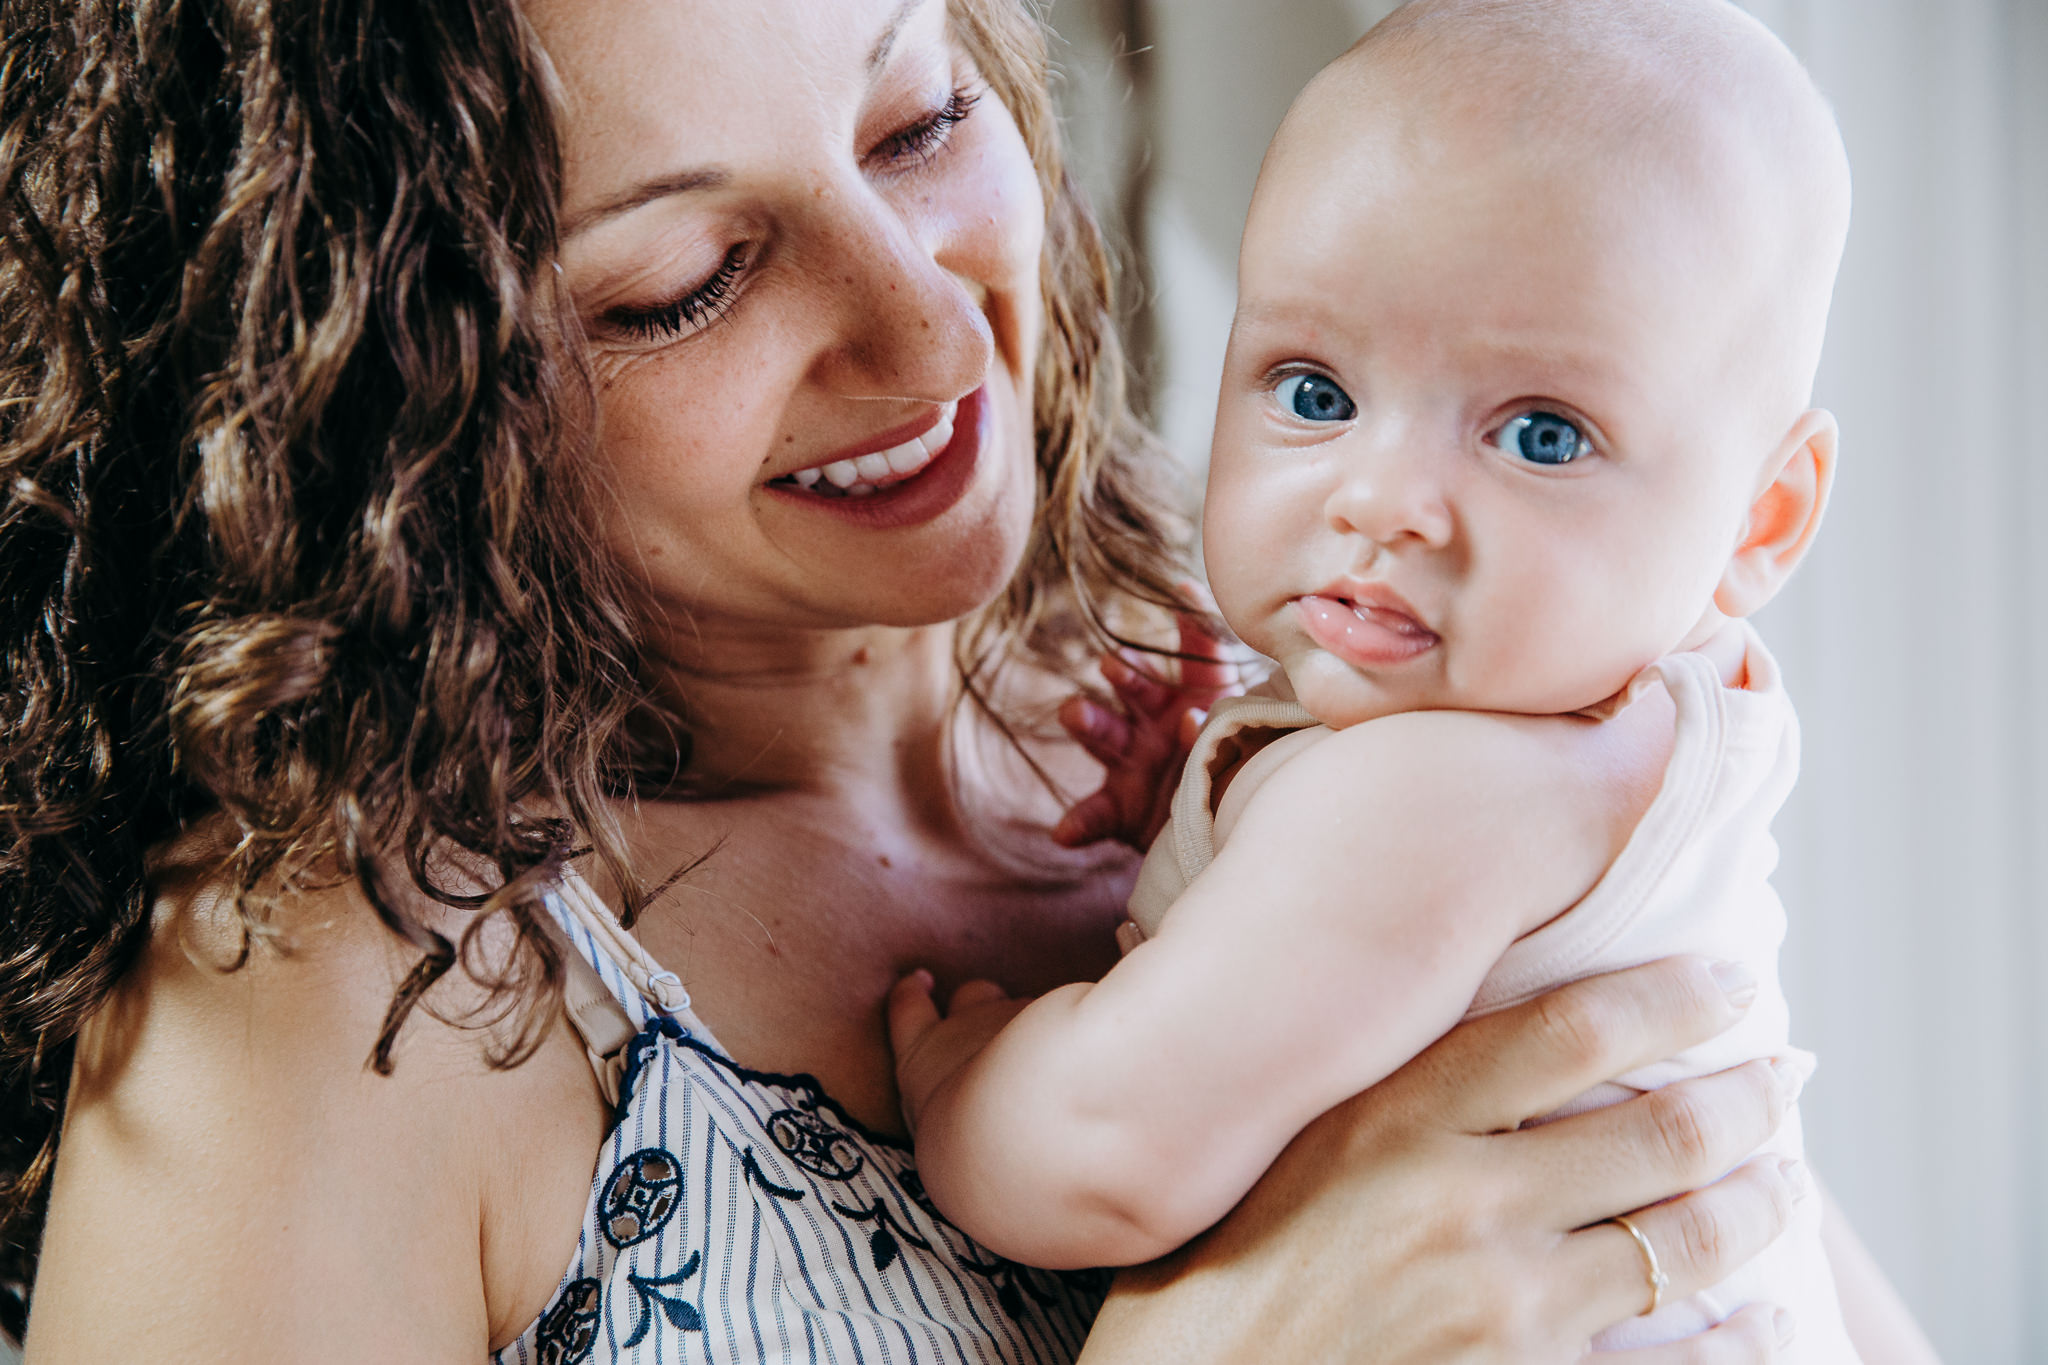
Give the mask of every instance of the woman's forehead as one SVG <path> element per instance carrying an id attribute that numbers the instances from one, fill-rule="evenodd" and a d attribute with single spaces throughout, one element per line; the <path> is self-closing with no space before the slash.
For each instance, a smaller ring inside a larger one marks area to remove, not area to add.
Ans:
<path id="1" fill-rule="evenodd" d="M 811 105 L 857 106 L 874 83 L 906 49 L 928 48 L 945 33 L 945 0 L 747 0 L 530 0 L 527 12 L 562 85 L 564 134 L 574 142 L 640 142 L 671 127 L 697 129 L 714 137 L 727 122 L 737 131 L 758 115 L 779 109 L 794 112 Z"/>
<path id="2" fill-rule="evenodd" d="M 879 94 L 945 77 L 948 56 L 945 0 L 747 0 L 539 0 L 530 8 L 533 24 L 560 82 L 559 123 L 565 166 L 563 226 L 567 235 L 607 216 L 686 189 L 799 173 L 815 155 L 841 149 Z"/>

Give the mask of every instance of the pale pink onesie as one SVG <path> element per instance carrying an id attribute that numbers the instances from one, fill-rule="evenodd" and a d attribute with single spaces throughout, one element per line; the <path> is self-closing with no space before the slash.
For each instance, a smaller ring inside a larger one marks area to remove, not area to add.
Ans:
<path id="1" fill-rule="evenodd" d="M 1467 1017 L 1502 1009 L 1579 978 L 1686 952 L 1748 964 L 1760 980 L 1757 998 L 1740 1023 L 1720 1037 L 1582 1095 L 1551 1118 L 1600 1106 L 1680 1080 L 1766 1057 L 1789 1058 L 1810 1069 L 1812 1056 L 1793 1048 L 1776 956 L 1786 928 L 1783 908 L 1768 880 L 1778 853 L 1768 827 L 1797 778 L 1799 728 L 1774 660 L 1745 623 L 1747 687 L 1726 688 L 1704 654 L 1672 654 L 1645 669 L 1605 714 L 1631 703 L 1647 686 L 1665 687 L 1676 709 L 1675 744 L 1658 794 L 1624 848 L 1586 897 L 1510 946 L 1483 981 Z M 1857 1359 L 1846 1335 L 1819 1235 L 1819 1200 L 1800 1204 L 1792 1227 L 1769 1250 L 1717 1287 L 1610 1330 L 1595 1344 L 1606 1350 L 1652 1345 L 1693 1333 L 1760 1299 L 1792 1310 L 1798 1322 L 1797 1341 L 1783 1359 L 1796 1365 L 1852 1365 Z M 1171 819 L 1151 848 L 1131 898 L 1125 946 L 1157 930 L 1173 901 L 1215 856 L 1211 769 L 1219 744 L 1244 729 L 1321 729 L 1299 704 L 1263 696 L 1219 702 L 1196 743 L 1172 806 Z M 1797 1156 L 1803 1147 L 1796 1109 L 1762 1151 Z"/>

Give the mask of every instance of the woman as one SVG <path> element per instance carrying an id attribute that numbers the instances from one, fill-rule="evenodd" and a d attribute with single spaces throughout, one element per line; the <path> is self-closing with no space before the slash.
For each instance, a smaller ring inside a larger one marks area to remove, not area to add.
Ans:
<path id="1" fill-rule="evenodd" d="M 1100 1290 L 987 1260 L 920 1213 L 901 1150 L 880 1003 L 911 966 L 1030 992 L 1102 967 L 1132 862 L 1123 852 L 1059 853 L 1044 834 L 1093 770 L 1047 727 L 1096 629 L 1168 600 L 1176 567 L 1119 390 L 1099 247 L 1060 170 L 1034 27 L 1012 0 L 641 4 L 626 0 L 114 5 L 4 7 L 4 422 L 9 945 L 4 1018 L 22 1246 L 54 1151 L 29 1340 L 31 1359 L 546 1359 L 844 1358 L 875 1332 L 884 1359 L 1064 1359 Z M 1774 1235 L 1799 1173 L 1752 1167 L 1637 1219 L 1660 1264 L 1606 1218 L 1710 1180 L 1772 1128 L 1784 1087 L 1761 1065 L 1527 1134 L 1519 1119 L 1732 1021 L 1745 985 L 1684 961 L 1595 982 L 1469 1028 L 1305 1134 L 1245 1207 L 1173 1261 L 1120 1278 L 1084 1359 L 1575 1359 L 1594 1330 L 1643 1308 L 1659 1272 L 1680 1292 L 1712 1282 Z M 1787 1326 L 1762 1309 L 1644 1361 L 1768 1359 Z M 682 1190 L 717 1192 L 732 1223 L 678 1213 Z M 725 1107 L 706 1135 L 625 1136 Z M 799 1209 L 820 1241 L 758 1229 Z M 955 1296 L 873 1307 L 907 1283 Z M 816 1287 L 804 1258 L 844 1245 Z"/>

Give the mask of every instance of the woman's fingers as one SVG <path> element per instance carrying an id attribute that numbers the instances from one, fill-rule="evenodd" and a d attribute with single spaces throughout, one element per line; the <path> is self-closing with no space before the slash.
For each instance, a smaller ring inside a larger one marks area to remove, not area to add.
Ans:
<path id="1" fill-rule="evenodd" d="M 1695 957 L 1676 957 L 1570 984 L 1522 1004 L 1458 1026 L 1380 1087 L 1387 1097 L 1462 1132 L 1500 1132 L 1552 1111 L 1596 1085 L 1715 1036 L 1734 1023 L 1755 996 L 1755 977 L 1743 968 Z"/>
<path id="2" fill-rule="evenodd" d="M 1708 1076 L 1684 1080 L 1621 1103 L 1565 1118 L 1526 1133 L 1522 1150 L 1550 1173 L 1531 1194 L 1542 1202 L 1529 1212 L 1567 1226 L 1590 1224 L 1621 1208 L 1646 1206 L 1718 1179 L 1775 1133 L 1792 1099 L 1791 1073 L 1761 1060 Z"/>
<path id="3" fill-rule="evenodd" d="M 1680 1198 L 1628 1215 L 1653 1250 L 1659 1271 L 1667 1278 L 1660 1298 L 1669 1302 L 1717 1285 L 1777 1239 L 1787 1225 L 1799 1200 L 1814 1197 L 1812 1184 L 1800 1164 L 1769 1155 L 1752 1160 L 1717 1182 Z M 1580 1312 L 1589 1335 L 1645 1311 L 1651 1302 L 1650 1266 L 1640 1243 L 1616 1222 L 1606 1221 L 1571 1234 L 1560 1252 L 1567 1270 L 1558 1287 L 1571 1311 Z"/>
<path id="4" fill-rule="evenodd" d="M 1791 1313 L 1768 1304 L 1753 1304 L 1735 1313 L 1708 1332 L 1663 1346 L 1586 1356 L 1584 1365 L 1763 1365 L 1776 1359 L 1797 1333 Z"/>

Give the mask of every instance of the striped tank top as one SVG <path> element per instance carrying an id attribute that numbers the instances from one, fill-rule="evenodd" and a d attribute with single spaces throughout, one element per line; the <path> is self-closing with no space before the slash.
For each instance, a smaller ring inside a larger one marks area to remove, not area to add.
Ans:
<path id="1" fill-rule="evenodd" d="M 564 1002 L 617 1116 L 598 1157 L 578 1247 L 553 1299 L 522 1335 L 492 1357 L 496 1365 L 674 1365 L 685 1363 L 821 1362 L 830 1365 L 1064 1365 L 1075 1358 L 1108 1285 L 1107 1272 L 1049 1272 L 1009 1262 L 983 1249 L 946 1221 L 925 1197 L 908 1144 L 863 1128 L 807 1076 L 760 1073 L 734 1064 L 694 1015 L 679 979 L 656 965 L 573 870 L 548 899 L 569 964 Z"/>

